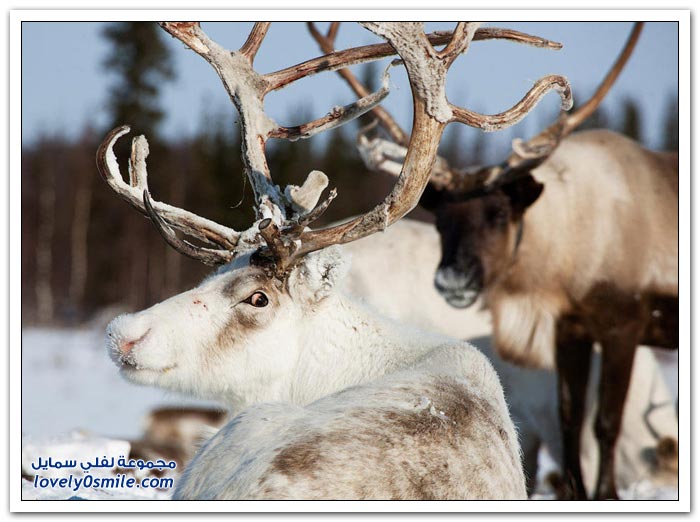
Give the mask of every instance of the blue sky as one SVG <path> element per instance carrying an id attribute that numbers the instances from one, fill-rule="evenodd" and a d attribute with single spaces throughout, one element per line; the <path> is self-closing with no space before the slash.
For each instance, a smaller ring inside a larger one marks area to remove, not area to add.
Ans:
<path id="1" fill-rule="evenodd" d="M 450 72 L 447 94 L 451 101 L 482 112 L 500 112 L 518 100 L 537 78 L 554 72 L 569 77 L 576 100 L 584 101 L 604 75 L 621 48 L 631 28 L 631 23 L 611 22 L 500 22 L 495 25 L 517 29 L 562 42 L 564 50 L 552 51 L 517 45 L 504 41 L 474 43 L 467 55 L 460 58 Z M 75 136 L 88 122 L 98 125 L 106 123 L 105 102 L 111 77 L 100 65 L 109 49 L 101 34 L 104 23 L 24 22 L 22 30 L 22 139 L 28 143 L 43 133 L 66 132 Z M 661 142 L 661 119 L 669 96 L 678 90 L 677 23 L 647 23 L 630 63 L 604 103 L 612 111 L 626 98 L 636 99 L 643 105 L 644 140 L 654 147 Z M 165 85 L 162 92 L 162 106 L 167 114 L 162 129 L 167 138 L 192 134 L 202 125 L 204 112 L 229 114 L 234 120 L 235 112 L 216 74 L 205 61 L 168 36 L 178 76 L 176 81 Z M 281 123 L 289 125 L 302 123 L 303 113 L 315 117 L 326 113 L 332 106 L 353 101 L 353 95 L 335 74 L 328 73 L 301 81 L 282 91 L 270 94 L 266 100 L 266 110 Z M 267 73 L 319 55 L 316 45 L 301 22 L 279 22 L 273 24 L 256 60 L 256 69 Z M 543 126 L 558 107 L 558 98 L 551 93 L 533 114 L 512 130 L 492 137 L 505 145 L 515 136 L 527 137 Z M 402 69 L 394 68 L 392 74 L 392 91 L 385 105 L 405 127 L 410 127 L 410 93 Z M 230 49 L 237 49 L 245 39 L 251 23 L 203 23 L 211 37 Z M 339 33 L 338 48 L 377 42 L 377 37 L 354 24 L 344 22 Z M 429 23 L 427 30 L 450 28 L 451 24 Z M 463 135 L 467 140 L 478 131 L 468 130 Z"/>

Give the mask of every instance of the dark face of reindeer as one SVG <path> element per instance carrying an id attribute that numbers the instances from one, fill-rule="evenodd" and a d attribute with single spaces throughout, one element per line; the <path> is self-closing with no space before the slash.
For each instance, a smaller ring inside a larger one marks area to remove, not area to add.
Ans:
<path id="1" fill-rule="evenodd" d="M 484 287 L 496 279 L 511 263 L 520 241 L 522 216 L 524 212 L 541 194 L 544 186 L 529 175 L 477 197 L 453 190 L 437 190 L 430 185 L 425 190 L 420 204 L 435 215 L 437 228 L 441 238 L 442 256 L 434 278 L 435 287 L 450 305 L 459 308 L 466 308 L 473 304 Z"/>

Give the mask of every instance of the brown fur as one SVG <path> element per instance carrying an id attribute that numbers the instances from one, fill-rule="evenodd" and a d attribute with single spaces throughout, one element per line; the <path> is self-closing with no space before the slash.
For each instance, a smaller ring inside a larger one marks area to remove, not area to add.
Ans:
<path id="1" fill-rule="evenodd" d="M 148 416 L 148 424 L 147 433 L 149 433 L 152 425 L 176 423 L 184 418 L 188 418 L 199 421 L 205 424 L 215 426 L 221 424 L 227 414 L 223 410 L 204 408 L 182 407 L 162 407 L 150 412 Z"/>
<path id="2" fill-rule="evenodd" d="M 525 214 L 523 239 L 514 263 L 490 277 L 484 289 L 488 304 L 493 313 L 497 347 L 504 358 L 535 366 L 553 366 L 554 326 L 552 319 L 568 313 L 578 313 L 598 285 L 615 285 L 615 290 L 650 302 L 657 301 L 669 312 L 665 315 L 672 324 L 677 296 L 677 210 L 678 200 L 677 169 L 667 169 L 675 155 L 646 151 L 626 138 L 604 131 L 578 133 L 563 143 L 559 151 L 532 175 L 545 185 L 544 193 Z M 499 328 L 506 319 L 503 315 L 513 298 L 522 299 L 522 318 L 532 329 L 514 340 Z M 588 149 L 590 172 L 577 167 L 578 156 L 585 156 Z M 614 165 L 609 169 L 597 168 L 593 160 Z M 509 259 L 509 249 L 502 249 L 499 258 Z M 536 346 L 528 341 L 540 338 L 543 342 Z M 660 320 L 647 318 L 659 328 Z M 658 332 L 654 336 L 652 324 L 648 335 L 659 338 Z"/>
<path id="3" fill-rule="evenodd" d="M 143 458 L 147 457 L 151 460 L 164 457 L 177 462 L 178 469 L 182 469 L 190 460 L 206 437 L 206 428 L 219 428 L 225 421 L 227 415 L 225 411 L 216 409 L 195 407 L 164 407 L 150 411 L 146 419 L 144 434 L 140 440 L 132 441 L 131 458 Z"/>
<path id="4" fill-rule="evenodd" d="M 231 310 L 231 316 L 226 324 L 219 332 L 216 343 L 213 345 L 217 349 L 227 349 L 231 346 L 236 346 L 235 340 L 264 326 L 264 324 L 260 324 L 254 315 L 242 313 L 238 310 Z"/>
<path id="5" fill-rule="evenodd" d="M 655 455 L 656 459 L 655 465 L 658 470 L 676 474 L 678 473 L 678 441 L 669 437 L 663 437 L 658 442 Z"/>
<path id="6" fill-rule="evenodd" d="M 395 409 L 380 410 L 366 409 L 351 411 L 338 420 L 337 425 L 324 433 L 300 437 L 280 450 L 271 462 L 269 472 L 259 479 L 262 494 L 273 489 L 265 486 L 278 474 L 291 478 L 305 476 L 313 483 L 314 497 L 327 498 L 330 493 L 329 487 L 338 487 L 327 483 L 326 470 L 336 468 L 346 470 L 335 479 L 339 481 L 356 475 L 350 470 L 356 463 L 345 459 L 357 453 L 352 447 L 367 454 L 376 453 L 376 468 L 362 470 L 362 483 L 352 483 L 352 498 L 363 499 L 372 491 L 375 499 L 378 491 L 383 491 L 381 498 L 425 500 L 465 498 L 465 492 L 454 480 L 456 469 L 464 467 L 472 478 L 493 475 L 496 468 L 506 465 L 518 468 L 522 465 L 506 449 L 510 441 L 490 403 L 476 397 L 453 377 L 433 381 L 424 394 L 432 398 L 433 410 L 426 408 L 415 411 Z M 480 498 L 498 498 L 501 493 L 492 489 L 494 485 L 484 482 L 471 491 L 471 495 Z M 492 450 L 483 457 L 472 450 L 482 444 L 503 450 L 495 452 L 501 457 L 495 458 Z M 394 456 L 418 454 L 417 460 L 409 461 Z M 350 430 L 344 419 L 349 419 L 354 427 Z M 450 448 L 445 452 L 445 440 Z M 489 427 L 483 432 L 484 422 Z"/>
<path id="7" fill-rule="evenodd" d="M 236 339 L 243 337 L 267 325 L 266 316 L 261 316 L 261 314 L 251 313 L 251 310 L 232 306 L 229 319 L 225 325 L 219 331 L 216 342 L 211 346 L 214 352 L 227 349 L 231 346 L 236 346 Z M 271 286 L 276 285 L 282 287 L 275 280 L 270 278 L 261 270 L 259 274 L 251 276 L 247 274 L 242 277 L 233 277 L 222 290 L 222 295 L 234 304 L 248 298 L 253 292 L 262 291 L 269 298 L 271 308 L 276 305 L 276 293 L 280 289 L 272 289 Z"/>

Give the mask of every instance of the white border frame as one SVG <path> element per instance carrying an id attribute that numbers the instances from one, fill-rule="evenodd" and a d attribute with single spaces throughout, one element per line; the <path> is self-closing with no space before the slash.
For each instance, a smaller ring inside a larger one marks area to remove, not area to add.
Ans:
<path id="1" fill-rule="evenodd" d="M 595 18 L 608 21 L 646 20 L 679 22 L 679 151 L 680 169 L 679 228 L 680 347 L 690 347 L 690 180 L 690 93 L 691 67 L 690 12 L 678 10 L 509 10 L 497 11 L 477 10 L 403 11 L 379 10 L 368 12 L 353 10 L 315 11 L 295 11 L 213 10 L 193 12 L 189 10 L 148 10 L 132 11 L 110 10 L 19 10 L 9 12 L 9 84 L 10 90 L 9 117 L 9 163 L 10 167 L 9 222 L 9 297 L 11 303 L 19 303 L 21 296 L 21 224 L 21 102 L 21 25 L 22 21 L 105 20 L 144 20 L 153 19 L 218 21 L 234 18 L 241 21 L 265 20 L 355 20 L 361 18 L 415 20 L 448 20 L 471 19 L 542 21 L 572 21 Z M 122 501 L 81 502 L 51 501 L 21 501 L 21 483 L 16 478 L 16 472 L 21 466 L 21 352 L 21 306 L 9 306 L 9 328 L 10 452 L 9 478 L 10 501 L 9 510 L 16 512 L 232 512 L 463 512 L 686 512 L 690 510 L 690 361 L 690 349 L 679 350 L 679 480 L 679 501 L 568 502 L 486 501 L 413 502 L 331 501 L 222 502 Z"/>

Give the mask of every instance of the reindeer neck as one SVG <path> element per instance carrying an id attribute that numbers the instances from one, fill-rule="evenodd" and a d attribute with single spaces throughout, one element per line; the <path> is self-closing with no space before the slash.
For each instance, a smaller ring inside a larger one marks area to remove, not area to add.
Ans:
<path id="1" fill-rule="evenodd" d="M 423 355 L 435 348 L 437 336 L 386 318 L 346 296 L 337 295 L 330 298 L 309 318 L 306 339 L 302 339 L 303 353 L 291 384 L 290 401 L 299 404 L 306 404 L 324 396 L 351 386 L 370 381 L 388 373 L 411 366 Z"/>

